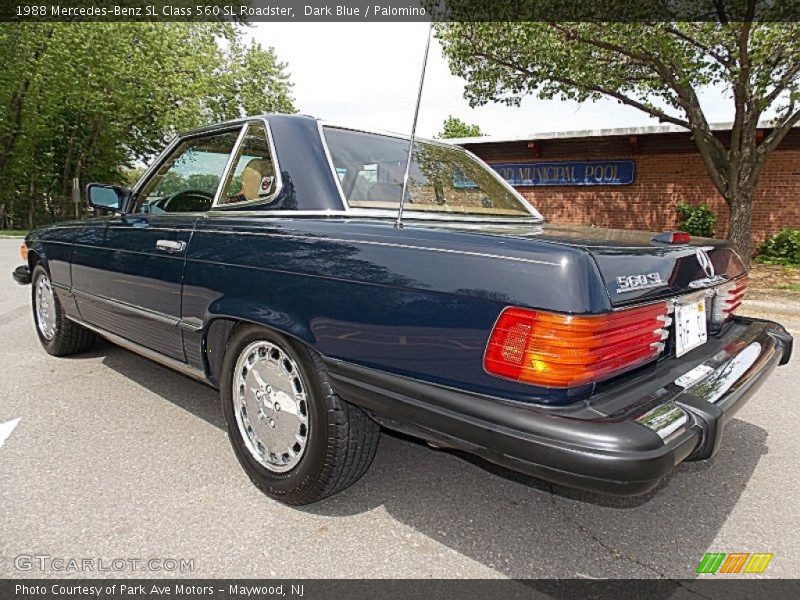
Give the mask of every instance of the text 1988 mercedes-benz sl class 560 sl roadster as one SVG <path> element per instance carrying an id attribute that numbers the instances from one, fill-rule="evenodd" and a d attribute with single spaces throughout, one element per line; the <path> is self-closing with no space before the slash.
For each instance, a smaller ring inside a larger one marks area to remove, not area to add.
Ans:
<path id="1" fill-rule="evenodd" d="M 35 329 L 46 351 L 59 357 L 88 349 L 97 335 L 218 388 L 232 446 L 247 475 L 267 494 L 290 504 L 310 503 L 348 487 L 364 473 L 375 455 L 381 426 L 423 438 L 435 446 L 460 449 L 521 472 L 558 483 L 626 496 L 648 492 L 681 461 L 709 459 L 720 445 L 726 424 L 776 366 L 789 361 L 793 338 L 777 323 L 735 316 L 747 283 L 742 261 L 724 241 L 693 238 L 682 232 L 653 233 L 553 226 L 488 166 L 463 149 L 432 141 L 415 142 L 401 228 L 396 225 L 409 146 L 408 138 L 331 126 L 305 116 L 266 115 L 192 131 L 175 139 L 132 189 L 96 184 L 87 186 L 88 202 L 105 216 L 44 227 L 29 234 L 21 250 L 25 261 L 13 274 L 18 283 L 31 284 Z"/>

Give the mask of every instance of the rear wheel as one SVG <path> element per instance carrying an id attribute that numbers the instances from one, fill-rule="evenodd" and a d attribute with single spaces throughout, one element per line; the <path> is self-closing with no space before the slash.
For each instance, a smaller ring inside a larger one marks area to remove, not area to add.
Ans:
<path id="1" fill-rule="evenodd" d="M 94 344 L 95 338 L 94 333 L 66 318 L 62 307 L 55 293 L 48 272 L 40 265 L 35 266 L 32 276 L 32 301 L 34 321 L 38 337 L 44 349 L 50 354 L 56 356 L 65 356 L 88 350 Z"/>
<path id="2" fill-rule="evenodd" d="M 236 330 L 226 350 L 221 385 L 221 398 L 230 440 L 237 458 L 253 482 L 266 494 L 285 503 L 298 505 L 311 503 L 338 492 L 356 482 L 368 468 L 376 452 L 380 433 L 379 426 L 358 408 L 342 400 L 332 389 L 323 365 L 312 351 L 277 334 L 256 326 L 245 326 Z"/>

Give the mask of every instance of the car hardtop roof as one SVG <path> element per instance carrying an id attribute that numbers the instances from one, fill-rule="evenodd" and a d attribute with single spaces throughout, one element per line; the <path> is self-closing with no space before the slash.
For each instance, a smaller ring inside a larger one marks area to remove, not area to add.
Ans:
<path id="1" fill-rule="evenodd" d="M 179 137 L 189 137 L 229 127 L 257 119 L 263 119 L 269 121 L 277 119 L 303 121 L 315 121 L 321 126 L 326 126 L 358 132 L 392 137 L 404 139 L 409 139 L 411 135 L 392 131 L 368 128 L 327 121 L 311 115 L 303 114 L 273 113 L 264 113 L 255 115 L 251 115 L 217 123 L 179 133 Z M 451 146 L 460 150 L 464 150 L 460 146 L 452 144 L 445 140 L 433 139 L 415 135 L 415 141 Z"/>

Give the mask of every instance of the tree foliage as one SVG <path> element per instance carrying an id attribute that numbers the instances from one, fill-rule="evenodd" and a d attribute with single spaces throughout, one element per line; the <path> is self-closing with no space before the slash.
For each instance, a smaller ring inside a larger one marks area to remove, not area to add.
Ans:
<path id="1" fill-rule="evenodd" d="M 272 49 L 241 42 L 241 30 L 227 23 L 6 23 L 0 24 L 0 204 L 5 204 L 14 226 L 70 217 L 75 213 L 70 201 L 73 177 L 79 179 L 81 188 L 89 181 L 126 182 L 135 165 L 150 158 L 178 131 L 215 121 L 264 112 L 294 112 L 290 85 L 284 64 L 278 61 Z"/>
<path id="2" fill-rule="evenodd" d="M 473 137 L 477 137 L 482 135 L 480 128 L 477 124 L 469 124 L 456 117 L 451 115 L 444 121 L 442 130 L 438 137 L 443 139 Z"/>
<path id="3" fill-rule="evenodd" d="M 691 132 L 712 182 L 728 204 L 730 213 L 728 237 L 748 262 L 750 255 L 750 223 L 753 196 L 766 159 L 800 118 L 800 22 L 756 22 L 752 19 L 763 0 L 718 0 L 709 4 L 714 20 L 687 22 L 480 22 L 442 23 L 436 27 L 452 72 L 467 79 L 466 96 L 473 106 L 496 100 L 516 106 L 525 95 L 581 101 L 611 98 L 642 111 L 663 122 L 684 127 Z M 712 130 L 699 98 L 700 89 L 712 85 L 725 89 L 735 114 L 729 139 Z M 768 109 L 776 116 L 773 125 L 759 132 L 759 121 Z M 745 17 L 739 21 L 730 20 L 725 5 L 734 5 Z M 464 11 L 474 0 L 452 0 Z M 700 0 L 691 6 L 704 7 Z"/>

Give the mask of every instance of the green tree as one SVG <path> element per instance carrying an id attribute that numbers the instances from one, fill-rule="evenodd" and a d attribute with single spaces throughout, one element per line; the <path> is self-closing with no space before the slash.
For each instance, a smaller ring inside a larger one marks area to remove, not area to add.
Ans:
<path id="1" fill-rule="evenodd" d="M 296 112 L 291 94 L 292 85 L 286 72 L 287 64 L 278 60 L 272 47 L 265 48 L 253 41 L 249 46 L 244 46 L 238 38 L 230 43 L 223 57 L 225 68 L 218 76 L 216 88 L 217 93 L 208 99 L 212 120 L 226 120 L 248 115 L 270 112 L 292 113 Z"/>
<path id="2" fill-rule="evenodd" d="M 72 217 L 73 209 L 70 200 L 73 178 L 79 179 L 81 190 L 88 181 L 127 182 L 133 167 L 151 158 L 176 132 L 218 120 L 266 112 L 295 112 L 285 64 L 278 61 L 273 50 L 241 43 L 242 29 L 228 23 L 4 23 L 0 24 L 0 204 L 5 204 L 14 225 L 34 226 L 37 221 Z"/>
<path id="3" fill-rule="evenodd" d="M 754 15 L 766 5 L 760 0 L 718 0 L 692 4 L 699 10 L 709 7 L 716 20 L 611 23 L 577 22 L 470 22 L 438 24 L 437 33 L 453 72 L 467 79 L 466 96 L 473 106 L 496 100 L 516 106 L 525 95 L 583 101 L 610 98 L 644 112 L 662 122 L 682 126 L 691 132 L 710 178 L 728 206 L 730 216 L 727 237 L 749 265 L 751 253 L 750 227 L 753 198 L 765 161 L 800 118 L 800 24 L 793 22 L 755 22 Z M 712 85 L 726 89 L 734 115 L 730 138 L 724 140 L 713 132 L 699 99 L 699 90 Z M 769 109 L 776 116 L 771 127 L 759 133 L 759 120 Z M 471 0 L 452 0 L 459 10 L 481 5 Z M 772 9 L 785 9 L 785 3 L 773 4 Z M 738 10 L 732 18 L 729 8 Z"/>
<path id="4" fill-rule="evenodd" d="M 472 125 L 468 124 L 460 119 L 451 115 L 444 121 L 442 131 L 437 137 L 444 139 L 468 137 L 477 137 L 482 135 L 479 125 Z"/>

